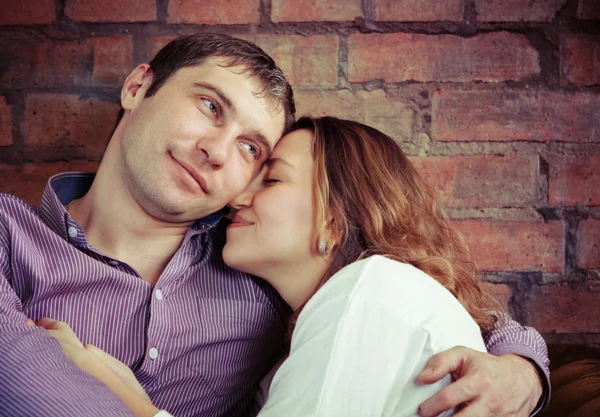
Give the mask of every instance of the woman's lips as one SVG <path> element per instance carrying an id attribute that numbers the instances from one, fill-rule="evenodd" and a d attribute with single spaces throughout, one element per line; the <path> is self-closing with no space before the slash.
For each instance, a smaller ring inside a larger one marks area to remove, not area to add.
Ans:
<path id="1" fill-rule="evenodd" d="M 236 213 L 232 219 L 232 223 L 227 227 L 239 227 L 253 225 L 254 223 L 249 221 L 240 215 Z"/>

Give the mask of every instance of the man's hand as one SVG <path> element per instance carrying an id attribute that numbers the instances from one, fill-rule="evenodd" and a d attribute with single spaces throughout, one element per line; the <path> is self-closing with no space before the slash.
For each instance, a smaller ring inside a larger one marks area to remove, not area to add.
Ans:
<path id="1" fill-rule="evenodd" d="M 498 357 L 463 347 L 456 347 L 432 357 L 419 377 L 420 382 L 426 384 L 434 383 L 450 373 L 455 381 L 421 404 L 419 411 L 420 417 L 434 417 L 445 411 L 457 407 L 461 410 L 456 415 L 456 417 L 528 417 L 536 406 L 543 392 L 541 379 L 535 366 L 527 360 L 518 356 L 509 354 Z"/>

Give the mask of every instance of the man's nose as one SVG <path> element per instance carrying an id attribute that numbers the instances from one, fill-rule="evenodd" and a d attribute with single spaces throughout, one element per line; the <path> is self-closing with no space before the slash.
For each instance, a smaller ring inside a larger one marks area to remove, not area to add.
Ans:
<path id="1" fill-rule="evenodd" d="M 227 162 L 231 160 L 233 153 L 235 149 L 237 133 L 233 127 L 215 129 L 204 137 L 198 140 L 196 145 L 197 149 L 203 153 L 207 162 L 217 169 L 222 168 Z"/>

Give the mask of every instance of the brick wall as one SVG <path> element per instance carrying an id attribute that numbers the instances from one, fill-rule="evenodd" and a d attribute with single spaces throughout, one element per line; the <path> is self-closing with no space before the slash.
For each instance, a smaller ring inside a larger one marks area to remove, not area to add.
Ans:
<path id="1" fill-rule="evenodd" d="M 23 0 L 0 3 L 0 191 L 16 194 L 30 202 L 37 201 L 50 174 L 67 170 L 95 170 L 113 126 L 121 83 L 135 65 L 148 61 L 161 46 L 177 35 L 203 31 L 220 31 L 253 40 L 276 58 L 295 87 L 300 113 L 331 114 L 368 123 L 396 137 L 426 178 L 435 184 L 457 227 L 465 233 L 488 286 L 500 299 L 507 300 L 517 320 L 536 326 L 550 342 L 600 343 L 600 2 L 594 0 L 322 0 L 211 0 L 134 0 L 127 2 L 112 0 Z"/>

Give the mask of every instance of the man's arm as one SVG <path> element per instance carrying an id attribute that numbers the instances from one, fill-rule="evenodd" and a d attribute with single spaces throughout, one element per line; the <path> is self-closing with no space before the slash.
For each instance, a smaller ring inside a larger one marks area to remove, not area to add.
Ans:
<path id="1" fill-rule="evenodd" d="M 23 313 L 23 308 L 20 300 L 10 284 L 11 275 L 10 256 L 7 241 L 7 232 L 0 221 L 0 358 L 2 358 L 2 367 L 0 371 L 0 409 L 3 415 L 30 417 L 35 416 L 53 417 L 76 416 L 81 417 L 104 416 L 132 416 L 130 412 L 121 401 L 100 382 L 83 372 L 70 360 L 64 356 L 59 343 L 48 335 L 45 330 L 26 326 L 27 317 Z"/>
<path id="2" fill-rule="evenodd" d="M 486 348 L 490 354 L 483 354 L 464 347 L 458 347 L 432 357 L 419 379 L 424 383 L 431 383 L 451 372 L 457 381 L 445 388 L 422 404 L 420 408 L 420 415 L 424 417 L 435 416 L 445 410 L 461 404 L 468 404 L 456 417 L 482 416 L 509 416 L 525 417 L 536 414 L 549 403 L 550 395 L 549 362 L 546 343 L 535 329 L 522 326 L 505 314 L 501 314 L 495 327 L 486 340 Z"/>

